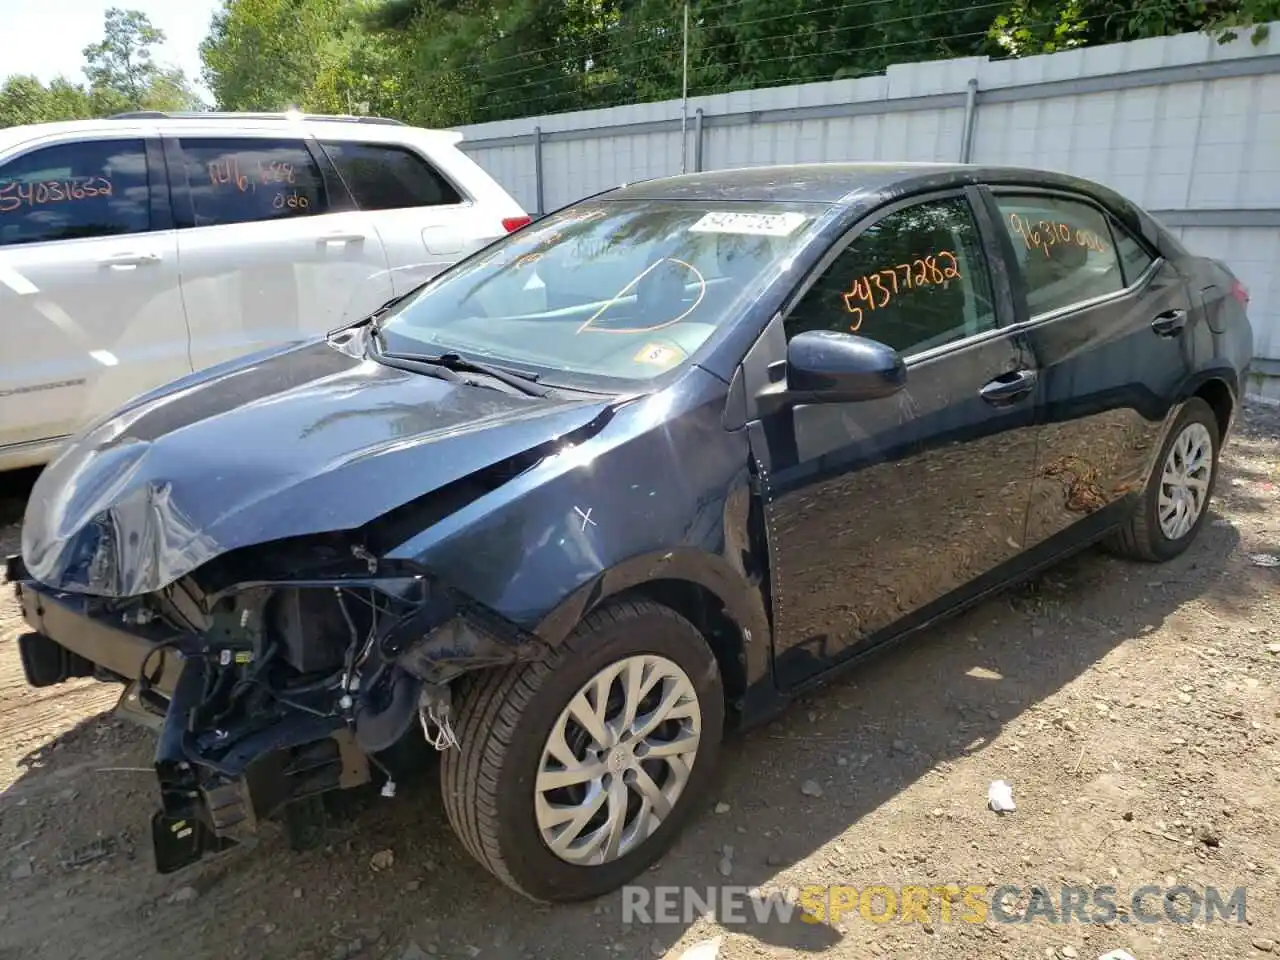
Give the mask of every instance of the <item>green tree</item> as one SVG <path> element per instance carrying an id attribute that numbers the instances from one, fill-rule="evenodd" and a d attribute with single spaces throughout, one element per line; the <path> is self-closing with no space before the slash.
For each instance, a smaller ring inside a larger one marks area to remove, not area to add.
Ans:
<path id="1" fill-rule="evenodd" d="M 104 19 L 104 38 L 97 43 L 86 46 L 83 51 L 86 62 L 85 73 L 92 87 L 115 91 L 132 107 L 140 108 L 151 79 L 159 71 L 152 58 L 152 47 L 165 41 L 163 32 L 152 26 L 145 14 L 139 11 L 127 11 L 117 8 L 111 8 L 106 11 Z"/>
<path id="2" fill-rule="evenodd" d="M 15 75 L 7 78 L 0 86 L 0 127 L 87 118 L 94 114 L 91 99 L 83 88 L 59 76 L 46 86 L 33 76 Z"/>
<path id="3" fill-rule="evenodd" d="M 278 110 L 291 106 L 318 112 L 379 113 L 426 126 L 443 126 L 678 97 L 682 86 L 684 0 L 333 0 L 225 0 L 202 50 L 206 79 L 222 108 Z M 1280 17 L 1280 0 L 1010 0 L 689 0 L 689 92 L 693 95 L 875 74 L 896 63 L 972 55 L 1017 56 L 1188 31 L 1211 30 L 1224 39 L 1258 25 Z"/>
<path id="4" fill-rule="evenodd" d="M 994 20 L 990 33 L 1005 55 L 1023 56 L 1072 48 L 1191 32 L 1208 32 L 1222 41 L 1234 39 L 1240 32 L 1248 32 L 1256 44 L 1267 36 L 1267 23 L 1280 18 L 1280 0 L 1147 0 L 1140 4 L 1127 3 L 1122 0 L 1014 0 Z"/>
<path id="5" fill-rule="evenodd" d="M 395 94 L 395 64 L 371 48 L 373 37 L 360 24 L 364 6 L 355 0 L 223 0 L 223 7 L 214 17 L 212 29 L 200 47 L 206 82 L 222 109 L 278 111 L 293 107 L 316 112 L 359 112 L 357 106 L 374 101 L 381 105 Z"/>
<path id="6" fill-rule="evenodd" d="M 584 108 L 617 101 L 621 78 L 609 66 L 614 49 L 612 34 L 619 24 L 618 0 L 562 0 L 554 5 L 536 0 L 389 0 L 374 7 L 365 22 L 404 53 L 402 86 L 409 119 L 419 123 L 451 124 Z"/>
<path id="7" fill-rule="evenodd" d="M 89 81 L 95 112 L 105 114 L 126 110 L 180 110 L 194 108 L 198 103 L 181 69 L 164 67 L 154 61 L 153 48 L 164 42 L 165 33 L 152 25 L 148 17 L 140 11 L 111 8 L 104 14 L 104 39 L 84 47 L 85 75 Z"/>

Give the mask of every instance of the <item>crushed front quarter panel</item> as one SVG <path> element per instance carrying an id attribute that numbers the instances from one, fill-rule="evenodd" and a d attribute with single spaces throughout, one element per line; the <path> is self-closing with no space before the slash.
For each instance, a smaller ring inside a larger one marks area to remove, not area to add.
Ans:
<path id="1" fill-rule="evenodd" d="M 158 590 L 224 553 L 253 544 L 310 534 L 355 529 L 403 504 L 520 452 L 590 423 L 609 407 L 606 399 L 534 399 L 411 373 L 355 358 L 321 342 L 226 370 L 196 386 L 154 397 L 100 423 L 70 444 L 39 478 L 29 500 L 23 526 L 22 557 L 32 578 L 55 588 L 103 596 L 135 596 Z"/>

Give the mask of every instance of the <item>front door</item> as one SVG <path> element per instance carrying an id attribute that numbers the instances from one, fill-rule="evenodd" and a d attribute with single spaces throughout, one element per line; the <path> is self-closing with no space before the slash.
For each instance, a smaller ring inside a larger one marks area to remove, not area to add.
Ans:
<path id="1" fill-rule="evenodd" d="M 784 320 L 787 337 L 809 329 L 851 331 L 899 349 L 908 366 L 907 388 L 894 397 L 858 403 L 797 406 L 751 423 L 753 451 L 758 462 L 770 550 L 776 667 L 779 684 L 788 688 L 932 615 L 942 600 L 1017 557 L 1021 551 L 1035 451 L 1031 404 L 1036 372 L 1018 336 L 1000 327 L 1010 304 L 1007 285 L 994 283 L 969 194 L 960 192 L 897 204 L 857 228 Z"/>
<path id="2" fill-rule="evenodd" d="M 1142 492 L 1147 469 L 1161 439 L 1162 426 L 1182 385 L 1191 375 L 1197 340 L 1207 355 L 1212 353 L 1211 333 L 1201 311 L 1192 303 L 1184 278 L 1103 211 L 1081 197 L 1000 189 L 991 195 L 1015 269 L 1013 279 L 1016 306 L 1041 375 L 1036 397 L 1039 453 L 1028 520 L 1027 546 L 1065 549 L 1112 526 Z"/>
<path id="3" fill-rule="evenodd" d="M 191 333 L 191 360 L 197 369 L 277 344 L 305 339 L 369 314 L 392 296 L 393 288 L 384 251 L 370 214 L 352 209 L 342 184 L 329 182 L 305 140 L 285 137 L 182 136 L 165 140 L 173 183 L 183 295 Z"/>
<path id="4" fill-rule="evenodd" d="M 0 318 L 3 322 L 3 344 L 0 348 L 0 452 L 13 453 L 25 446 L 61 438 L 138 394 L 190 372 L 187 351 L 188 334 L 180 293 L 175 233 L 168 222 L 167 204 L 157 206 L 156 197 L 163 197 L 163 170 L 150 165 L 142 138 L 104 138 L 44 145 L 0 162 Z"/>

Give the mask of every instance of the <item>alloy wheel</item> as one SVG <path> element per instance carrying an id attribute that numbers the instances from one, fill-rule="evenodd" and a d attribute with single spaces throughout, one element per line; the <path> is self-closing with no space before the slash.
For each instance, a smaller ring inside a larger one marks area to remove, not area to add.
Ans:
<path id="1" fill-rule="evenodd" d="M 631 852 L 659 828 L 684 792 L 697 755 L 702 729 L 702 716 L 697 694 L 687 674 L 673 661 L 650 653 L 623 658 L 604 668 L 579 689 L 553 725 L 542 752 L 535 783 L 536 822 L 544 844 L 559 858 L 574 865 L 593 866 L 611 862 Z"/>
<path id="2" fill-rule="evenodd" d="M 1170 448 L 1162 472 L 1157 507 L 1157 513 L 1161 531 L 1167 539 L 1173 541 L 1181 539 L 1194 527 L 1206 505 L 1213 468 L 1213 441 L 1207 428 L 1199 422 L 1191 422 L 1186 425 Z"/>

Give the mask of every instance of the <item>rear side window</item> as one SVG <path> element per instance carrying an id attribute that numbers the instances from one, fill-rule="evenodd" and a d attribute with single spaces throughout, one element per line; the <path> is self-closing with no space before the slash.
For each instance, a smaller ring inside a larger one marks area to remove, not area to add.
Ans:
<path id="1" fill-rule="evenodd" d="M 1011 237 L 1018 265 L 1025 282 L 1029 313 L 1033 316 L 1061 309 L 1121 290 L 1126 284 L 1106 218 L 1099 210 L 1086 203 L 1050 196 L 1023 197 L 1000 194 L 996 198 L 1003 225 Z"/>
<path id="2" fill-rule="evenodd" d="M 384 210 L 456 204 L 462 200 L 456 189 L 424 159 L 408 149 L 393 146 L 355 143 L 325 142 L 323 146 L 359 207 L 364 210 Z"/>
<path id="3" fill-rule="evenodd" d="M 244 138 L 183 138 L 178 141 L 190 194 L 191 211 L 177 211 L 180 226 L 210 226 L 289 219 L 325 213 L 328 206 L 326 189 L 322 174 L 305 144 L 301 140 Z"/>
<path id="4" fill-rule="evenodd" d="M 143 139 L 88 141 L 55 145 L 32 151 L 0 165 L 0 246 L 144 233 L 150 229 L 150 196 L 145 149 Z"/>
<path id="5" fill-rule="evenodd" d="M 1134 238 L 1119 225 L 1113 222 L 1112 231 L 1126 286 L 1131 286 L 1144 274 L 1154 261 L 1154 257 Z"/>
<path id="6" fill-rule="evenodd" d="M 812 329 L 852 332 L 885 344 L 905 354 L 915 354 L 992 329 L 996 324 L 990 280 L 977 228 L 967 201 L 963 197 L 922 202 L 887 214 L 856 237 L 810 289 L 785 322 L 787 337 Z"/>

